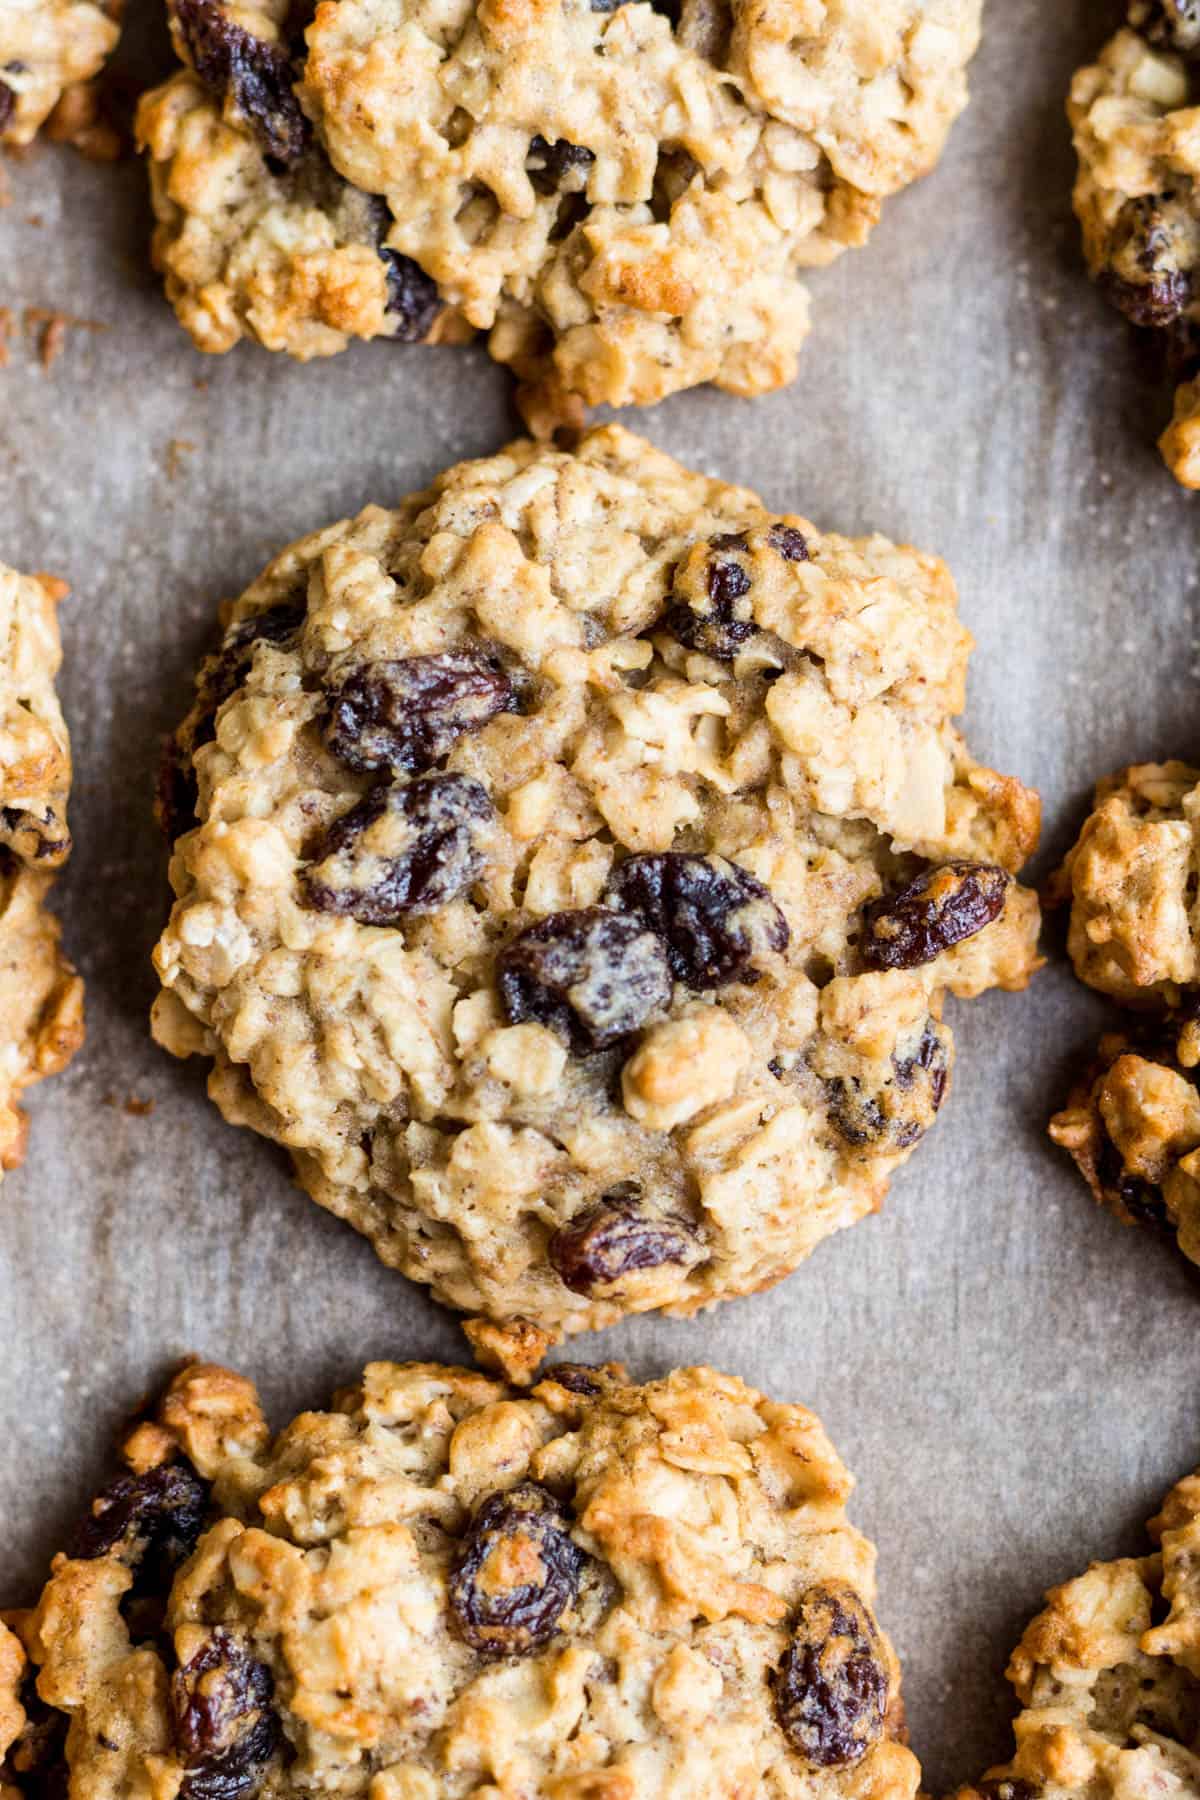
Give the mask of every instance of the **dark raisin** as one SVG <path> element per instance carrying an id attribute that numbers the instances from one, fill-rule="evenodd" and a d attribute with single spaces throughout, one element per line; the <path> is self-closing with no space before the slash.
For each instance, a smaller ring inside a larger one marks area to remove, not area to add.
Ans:
<path id="1" fill-rule="evenodd" d="M 792 1627 L 791 1642 L 779 1666 L 775 1683 L 775 1702 L 778 1721 L 793 1751 L 810 1765 L 821 1769 L 857 1764 L 882 1735 L 889 1696 L 889 1681 L 876 1628 L 864 1604 L 849 1587 L 816 1585 L 802 1594 Z"/>
<path id="2" fill-rule="evenodd" d="M 219 97 L 229 96 L 236 111 L 253 130 L 265 154 L 285 168 L 296 163 L 311 141 L 311 128 L 293 91 L 293 70 L 288 49 L 259 38 L 230 18 L 223 0 L 170 0 L 170 8 L 191 61 L 201 80 Z"/>
<path id="3" fill-rule="evenodd" d="M 236 1800 L 257 1786 L 280 1743 L 279 1722 L 272 1701 L 274 1684 L 269 1670 L 251 1654 L 241 1636 L 217 1626 L 186 1664 L 172 1674 L 170 1694 L 175 1740 L 186 1768 L 180 1790 L 183 1800 Z"/>
<path id="4" fill-rule="evenodd" d="M 560 1363 L 549 1366 L 540 1372 L 539 1381 L 553 1381 L 579 1397 L 594 1398 L 603 1392 L 607 1383 L 604 1370 L 587 1365 L 572 1363 Z"/>
<path id="5" fill-rule="evenodd" d="M 759 960 L 786 949 L 790 936 L 788 924 L 766 887 L 741 866 L 722 858 L 667 851 L 630 856 L 614 873 L 608 889 L 613 902 L 639 918 L 665 942 L 673 976 L 696 990 L 711 989 L 735 982 L 752 985 L 760 976 Z"/>
<path id="6" fill-rule="evenodd" d="M 439 291 L 435 282 L 414 259 L 385 246 L 378 251 L 386 265 L 388 295 L 387 312 L 397 320 L 393 335 L 395 340 L 406 343 L 420 342 L 427 337 L 442 307 Z"/>
<path id="7" fill-rule="evenodd" d="M 1002 914 L 1012 877 L 996 865 L 957 861 L 929 868 L 899 892 L 873 903 L 865 913 L 861 949 L 866 966 L 876 969 L 910 969 L 932 961 L 936 956 L 979 932 Z"/>
<path id="8" fill-rule="evenodd" d="M 1175 1240 L 1175 1231 L 1162 1191 L 1147 1181 L 1128 1172 L 1120 1152 L 1103 1128 L 1096 1160 L 1096 1179 L 1110 1205 L 1125 1212 L 1136 1223 L 1158 1235 Z"/>
<path id="9" fill-rule="evenodd" d="M 16 110 L 17 98 L 15 90 L 0 78 L 0 133 L 8 126 Z"/>
<path id="10" fill-rule="evenodd" d="M 553 1638 L 577 1595 L 585 1557 L 569 1535 L 569 1522 L 557 1499 L 545 1488 L 528 1481 L 485 1499 L 472 1519 L 453 1567 L 449 1587 L 449 1607 L 456 1631 L 480 1656 L 491 1657 L 530 1655 Z"/>
<path id="11" fill-rule="evenodd" d="M 467 889 L 482 869 L 481 836 L 496 814 L 482 784 L 458 773 L 423 776 L 406 785 L 386 783 L 378 787 L 327 829 L 301 879 L 305 904 L 317 910 L 350 917 L 363 924 L 384 926 L 397 923 L 404 915 L 434 911 Z"/>
<path id="12" fill-rule="evenodd" d="M 7 1791 L 27 1800 L 67 1800 L 69 1773 L 66 1757 L 66 1739 L 68 1720 L 65 1714 L 43 1701 L 37 1692 L 35 1671 L 30 1666 L 21 1685 L 19 1700 L 25 1718 L 23 1726 L 0 1761 L 0 1793 Z"/>
<path id="13" fill-rule="evenodd" d="M 729 552 L 746 552 L 748 542 L 743 534 L 731 533 L 714 538 L 706 578 L 706 601 L 698 608 L 694 602 L 676 600 L 669 605 L 663 620 L 664 628 L 681 644 L 720 661 L 732 661 L 741 647 L 756 631 L 751 606 L 743 603 L 751 588 L 751 577 L 740 563 L 730 559 Z"/>
<path id="14" fill-rule="evenodd" d="M 1109 251 L 1109 265 L 1099 279 L 1103 293 L 1137 326 L 1158 329 L 1174 324 L 1190 305 L 1193 289 L 1190 259 L 1190 220 L 1182 208 L 1167 195 L 1148 195 L 1129 199 L 1121 209 L 1113 228 Z"/>
<path id="15" fill-rule="evenodd" d="M 540 195 L 549 196 L 558 193 L 581 193 L 586 188 L 589 172 L 595 161 L 595 154 L 585 146 L 576 145 L 565 139 L 549 141 L 539 133 L 530 140 L 526 171 L 532 185 Z"/>
<path id="16" fill-rule="evenodd" d="M 307 602 L 306 598 L 286 600 L 237 622 L 228 630 L 218 651 L 202 666 L 197 687 L 197 709 L 204 719 L 193 728 L 191 747 L 195 748 L 213 737 L 216 714 L 241 683 L 252 663 L 255 646 L 261 642 L 281 646 L 293 639 L 303 625 L 307 614 Z"/>
<path id="17" fill-rule="evenodd" d="M 353 672 L 330 694 L 325 739 L 331 751 L 351 769 L 362 772 L 388 767 L 412 773 L 423 771 L 445 756 L 462 734 L 482 729 L 495 715 L 516 710 L 517 703 L 512 681 L 498 659 L 475 647 L 374 663 Z"/>
<path id="18" fill-rule="evenodd" d="M 639 1200 L 615 1191 L 602 1197 L 598 1204 L 575 1216 L 553 1234 L 548 1244 L 548 1259 L 564 1285 L 575 1293 L 587 1295 L 636 1271 L 695 1261 L 697 1246 L 696 1234 L 681 1220 L 649 1217 L 642 1209 Z"/>
<path id="19" fill-rule="evenodd" d="M 779 523 L 771 525 L 767 534 L 767 541 L 786 561 L 799 562 L 810 560 L 807 541 L 799 529 Z"/>
<path id="20" fill-rule="evenodd" d="M 154 809 L 159 826 L 169 843 L 174 844 L 177 838 L 194 827 L 197 823 L 198 787 L 191 758 L 183 749 L 174 734 L 163 740 L 156 783 Z"/>
<path id="21" fill-rule="evenodd" d="M 193 1552 L 204 1523 L 209 1489 L 189 1464 L 179 1461 L 160 1464 L 140 1474 L 123 1474 L 105 1488 L 93 1502 L 91 1512 L 78 1529 L 71 1552 L 74 1557 L 88 1561 L 111 1553 L 138 1570 L 144 1584 L 165 1592 L 177 1568 Z"/>
<path id="22" fill-rule="evenodd" d="M 1200 52 L 1200 0 L 1132 0 L 1128 10 L 1129 24 L 1153 45 L 1189 56 Z"/>
<path id="23" fill-rule="evenodd" d="M 892 1056 L 890 1075 L 878 1092 L 867 1092 L 857 1078 L 835 1078 L 826 1082 L 831 1118 L 844 1139 L 853 1146 L 897 1150 L 907 1148 L 919 1140 L 932 1124 L 943 1101 L 949 1066 L 947 1043 L 932 1019 L 927 1024 L 916 1050 L 908 1057 Z"/>
<path id="24" fill-rule="evenodd" d="M 640 920 L 600 907 L 551 915 L 526 929 L 499 956 L 496 967 L 501 1006 L 510 1025 L 532 1020 L 556 1030 L 581 1054 L 608 1047 L 638 1030 L 669 1005 L 673 990 L 665 946 Z"/>

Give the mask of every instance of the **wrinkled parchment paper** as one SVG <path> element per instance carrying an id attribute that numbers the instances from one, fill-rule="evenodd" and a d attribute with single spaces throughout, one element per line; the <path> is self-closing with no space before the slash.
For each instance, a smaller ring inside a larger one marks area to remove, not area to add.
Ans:
<path id="1" fill-rule="evenodd" d="M 142 172 L 44 148 L 5 166 L 13 201 L 0 215 L 0 306 L 60 309 L 81 318 L 49 374 L 20 330 L 0 379 L 0 557 L 66 576 L 64 699 L 76 746 L 75 856 L 58 891 L 67 940 L 89 983 L 88 1047 L 68 1073 L 35 1091 L 29 1161 L 0 1188 L 0 1526 L 4 1599 L 25 1599 L 103 1469 L 113 1427 L 174 1356 L 193 1348 L 254 1373 L 278 1422 L 378 1356 L 460 1356 L 456 1324 L 293 1188 L 274 1149 L 223 1125 L 204 1097 L 202 1068 L 174 1064 L 149 1042 L 150 950 L 163 913 L 166 868 L 147 802 L 158 737 L 180 712 L 219 597 L 240 591 L 277 546 L 372 499 L 389 503 L 459 457 L 488 452 L 515 431 L 505 378 L 481 352 L 368 346 L 307 370 L 250 348 L 209 360 L 191 350 L 148 273 Z M 876 528 L 948 556 L 977 645 L 966 724 L 979 754 L 1039 785 L 1048 809 L 1043 867 L 1068 843 L 1094 776 L 1136 756 L 1198 755 L 1196 561 L 1200 500 L 1177 492 L 1152 448 L 1169 399 L 1145 386 L 1122 326 L 1087 287 L 1068 204 L 1073 165 L 1062 105 L 1070 73 L 1114 22 L 1102 0 L 993 0 L 971 106 L 935 176 L 891 205 L 871 245 L 813 280 L 815 327 L 794 388 L 756 403 L 692 392 L 629 421 L 676 454 L 845 532 Z M 1106 1014 L 1056 956 L 1029 993 L 955 1008 L 960 1066 L 941 1125 L 896 1181 L 885 1213 L 826 1245 L 783 1287 L 685 1324 L 644 1317 L 578 1349 L 626 1358 L 638 1374 L 705 1359 L 818 1409 L 860 1481 L 853 1515 L 880 1546 L 881 1611 L 904 1659 L 911 1731 L 934 1794 L 976 1774 L 1008 1744 L 1005 1659 L 1046 1584 L 1140 1543 L 1141 1525 L 1169 1483 L 1200 1458 L 1200 1299 L 1172 1252 L 1100 1215 L 1042 1129 L 1072 1059 Z M 140 80 L 169 66 L 157 0 L 135 0 L 121 67 Z"/>

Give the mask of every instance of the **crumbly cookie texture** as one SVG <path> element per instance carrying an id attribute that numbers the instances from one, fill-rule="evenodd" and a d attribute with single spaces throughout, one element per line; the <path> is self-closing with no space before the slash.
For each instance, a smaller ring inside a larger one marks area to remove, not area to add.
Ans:
<path id="1" fill-rule="evenodd" d="M 76 117 L 82 99 L 81 86 L 96 75 L 119 39 L 114 4 L 95 4 L 90 0 L 0 0 L 0 144 L 19 146 L 28 144 L 60 106 Z"/>
<path id="2" fill-rule="evenodd" d="M 1096 1198 L 1125 1222 L 1148 1225 L 1173 1235 L 1192 1262 L 1200 1262 L 1200 908 L 1196 893 L 1200 854 L 1200 772 L 1180 762 L 1131 766 L 1098 784 L 1093 808 L 1057 879 L 1058 897 L 1071 905 L 1068 948 L 1078 977 L 1136 1012 L 1124 1031 L 1103 1037 L 1094 1064 L 1085 1072 L 1050 1125 L 1051 1137 L 1072 1155 Z"/>
<path id="3" fill-rule="evenodd" d="M 1200 1783 L 1196 1749 L 1200 1739 L 1200 1624 L 1197 1613 L 1200 1536 L 1200 1475 L 1192 1474 L 1173 1488 L 1149 1529 L 1158 1548 L 1155 1554 L 1091 1565 L 1087 1573 L 1048 1592 L 1046 1609 L 1031 1622 L 1006 1671 L 1022 1708 L 1014 1723 L 1015 1753 L 1011 1761 L 993 1771 L 974 1789 L 963 1789 L 956 1800 L 1139 1800 L 1152 1795 L 1194 1796 Z"/>
<path id="4" fill-rule="evenodd" d="M 912 1800 L 920 1768 L 904 1744 L 897 1661 L 874 1617 L 874 1549 L 844 1517 L 852 1482 L 814 1415 L 704 1368 L 637 1387 L 616 1367 L 560 1366 L 523 1395 L 471 1371 L 426 1364 L 376 1364 L 326 1412 L 305 1412 L 272 1443 L 251 1384 L 225 1370 L 195 1363 L 174 1380 L 155 1418 L 134 1429 L 123 1450 L 128 1470 L 96 1499 L 69 1555 L 59 1555 L 39 1603 L 0 1638 L 0 1787 L 35 1796 L 67 1773 L 76 1800 L 135 1795 L 204 1800 L 327 1793 L 376 1800 L 820 1800 Z"/>
<path id="5" fill-rule="evenodd" d="M 1197 71 L 1200 67 L 1200 18 L 1193 0 L 1130 0 L 1129 25 L 1106 45 L 1095 64 L 1076 72 L 1068 106 L 1080 166 L 1073 196 L 1089 265 L 1108 299 L 1138 326 L 1158 332 L 1167 364 L 1179 382 L 1173 420 L 1159 441 L 1163 456 L 1178 481 L 1188 488 L 1200 488 L 1200 212 L 1200 148 L 1196 140 Z"/>
<path id="6" fill-rule="evenodd" d="M 547 430 L 596 403 L 646 403 L 703 381 L 749 396 L 791 381 L 809 317 L 799 273 L 865 241 L 887 196 L 931 169 L 966 98 L 965 69 L 979 39 L 981 0 L 687 0 L 660 9 L 639 0 L 331 0 L 299 10 L 284 0 L 167 0 L 177 50 L 190 69 L 143 100 L 138 131 L 151 159 L 158 258 L 180 317 L 202 350 L 225 350 L 244 333 L 303 358 L 333 353 L 353 337 L 488 334 L 492 355 L 519 373 L 528 422 Z"/>
<path id="7" fill-rule="evenodd" d="M 47 894 L 71 847 L 66 812 L 71 775 L 69 739 L 53 683 L 62 658 L 56 610 L 66 586 L 46 576 L 27 577 L 0 565 L 0 1169 L 12 1169 L 23 1160 L 27 1121 L 18 1104 L 25 1087 L 64 1068 L 83 1040 L 83 984 L 61 951 L 59 925 L 45 906 Z"/>
<path id="8" fill-rule="evenodd" d="M 526 441 L 452 470 L 392 511 L 374 507 L 286 549 L 236 604 L 163 772 L 176 904 L 155 956 L 163 987 L 153 1027 L 167 1049 L 213 1057 L 210 1092 L 227 1117 L 286 1144 L 311 1195 L 371 1237 L 380 1255 L 462 1310 L 558 1336 L 656 1306 L 683 1312 L 775 1282 L 826 1236 L 879 1206 L 889 1176 L 936 1116 L 953 1059 L 942 996 L 1022 987 L 1036 964 L 1037 902 L 1011 879 L 1038 837 L 1037 796 L 974 762 L 956 729 L 970 643 L 943 563 L 876 537 L 855 542 L 767 512 L 752 493 L 688 471 L 619 427 L 588 433 L 572 455 Z"/>

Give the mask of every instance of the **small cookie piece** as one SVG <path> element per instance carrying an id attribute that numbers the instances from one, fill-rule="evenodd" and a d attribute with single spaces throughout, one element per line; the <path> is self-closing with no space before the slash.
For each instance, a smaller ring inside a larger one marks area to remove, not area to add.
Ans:
<path id="1" fill-rule="evenodd" d="M 824 5 L 593 0 L 459 0 L 440 11 L 421 0 L 346 0 L 295 9 L 285 0 L 167 0 L 176 48 L 189 70 L 143 100 L 138 133 L 150 157 L 158 259 L 179 317 L 202 350 L 225 350 L 243 334 L 302 358 L 331 354 L 354 337 L 424 338 L 487 331 L 492 355 L 519 374 L 527 422 L 546 434 L 595 403 L 648 403 L 703 381 L 749 396 L 793 380 L 809 309 L 799 274 L 866 240 L 885 198 L 931 169 L 966 98 L 965 70 L 979 39 L 981 0 L 826 0 Z"/>
<path id="2" fill-rule="evenodd" d="M 1 1780 L 32 1798 L 69 1774 L 72 1793 L 177 1794 L 191 1800 L 330 1794 L 365 1800 L 591 1800 L 762 1798 L 766 1800 L 914 1800 L 920 1767 L 904 1743 L 897 1660 L 873 1613 L 875 1551 L 844 1516 L 853 1483 L 814 1415 L 699 1367 L 636 1387 L 618 1367 L 553 1366 L 523 1394 L 465 1368 L 377 1363 L 326 1412 L 304 1412 L 271 1443 L 251 1384 L 212 1366 L 187 1367 L 124 1449 L 129 1470 L 100 1494 L 68 1554 L 59 1556 L 36 1610 L 17 1619 L 43 1704 L 71 1720 L 35 1765 L 19 1734 Z M 0 1635 L 0 1758 L 21 1717 L 12 1698 L 21 1660 Z"/>
<path id="3" fill-rule="evenodd" d="M 97 74 L 118 40 L 119 27 L 114 17 L 117 7 L 88 0 L 0 0 L 0 145 L 21 146 L 29 144 L 41 128 L 51 116 L 60 105 L 77 116 L 81 86 Z"/>
<path id="4" fill-rule="evenodd" d="M 1023 986 L 1036 965 L 1037 903 L 1012 877 L 1037 841 L 1037 796 L 975 763 L 956 729 L 970 644 L 944 564 L 878 537 L 852 541 L 767 512 L 751 493 L 690 472 L 619 427 L 587 433 L 573 455 L 527 441 L 458 468 L 390 512 L 376 507 L 286 549 L 238 602 L 165 763 L 160 806 L 175 844 L 170 876 L 178 899 L 155 956 L 163 987 L 153 1029 L 168 1050 L 212 1056 L 211 1094 L 226 1116 L 286 1144 L 311 1195 L 371 1238 L 379 1254 L 454 1306 L 508 1329 L 516 1368 L 537 1344 L 653 1307 L 685 1312 L 777 1281 L 827 1236 L 879 1207 L 890 1175 L 936 1118 L 954 1054 L 942 998 Z M 505 1332 L 488 1334 L 485 1353 L 504 1364 Z"/>
<path id="5" fill-rule="evenodd" d="M 1193 123 L 1200 94 L 1200 16 L 1193 0 L 1129 0 L 1129 24 L 1106 45 L 1095 63 L 1076 72 L 1068 105 L 1079 166 L 1073 197 L 1089 266 L 1107 299 L 1138 327 L 1157 333 L 1178 386 L 1173 420 L 1160 440 L 1160 451 L 1179 483 L 1200 489 L 1200 259 L 1200 155 Z"/>
<path id="6" fill-rule="evenodd" d="M 1153 1555 L 1092 1564 L 1087 1573 L 1050 1590 L 1045 1610 L 1030 1623 L 1006 1670 L 1022 1709 L 1014 1722 L 1015 1755 L 973 1788 L 962 1789 L 955 1800 L 1118 1800 L 1119 1795 L 1194 1795 L 1198 1787 L 1197 1746 L 1200 1741 L 1200 1620 L 1196 1571 L 1200 1564 L 1200 1475 L 1192 1474 L 1175 1485 L 1148 1529 L 1158 1548 Z"/>
<path id="7" fill-rule="evenodd" d="M 1200 1263 L 1200 944 L 1200 772 L 1181 762 L 1130 766 L 1097 785 L 1094 807 L 1055 881 L 1059 897 L 1071 903 L 1068 948 L 1079 979 L 1137 1012 L 1123 1031 L 1104 1036 L 1097 1057 L 1050 1123 L 1050 1136 L 1072 1155 L 1096 1198 L 1126 1223 L 1140 1223 L 1172 1234 L 1191 1261 Z"/>
<path id="8" fill-rule="evenodd" d="M 27 1086 L 64 1068 L 83 1041 L 83 985 L 61 949 L 59 924 L 44 904 L 55 875 L 71 848 L 66 812 L 71 776 L 69 739 L 53 683 L 62 658 L 56 609 L 67 588 L 47 576 L 26 577 L 0 564 L 0 1169 L 13 1169 L 23 1160 L 28 1122 L 18 1103 Z"/>

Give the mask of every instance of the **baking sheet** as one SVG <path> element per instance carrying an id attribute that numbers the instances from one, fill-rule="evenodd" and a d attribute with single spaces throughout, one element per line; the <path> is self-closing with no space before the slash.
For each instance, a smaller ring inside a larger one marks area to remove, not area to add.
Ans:
<path id="1" fill-rule="evenodd" d="M 515 430 L 505 379 L 481 352 L 370 345 L 306 370 L 246 346 L 224 359 L 201 358 L 175 324 L 146 267 L 147 210 L 138 166 L 98 167 L 45 148 L 7 166 L 13 201 L 0 215 L 0 306 L 62 309 L 103 328 L 68 327 L 63 354 L 48 373 L 22 331 L 0 380 L 0 556 L 69 578 L 63 694 L 76 748 L 75 855 L 58 891 L 67 941 L 89 984 L 88 1046 L 69 1072 L 35 1091 L 30 1156 L 0 1189 L 0 1517 L 5 1598 L 26 1599 L 105 1463 L 109 1435 L 131 1402 L 187 1349 L 232 1361 L 257 1377 L 278 1423 L 377 1356 L 461 1356 L 455 1322 L 294 1189 L 274 1149 L 223 1125 L 204 1097 L 201 1065 L 176 1065 L 149 1042 L 150 951 L 165 909 L 165 859 L 147 808 L 158 737 L 179 715 L 219 597 L 240 591 L 276 547 L 372 499 L 389 503 L 459 457 L 489 452 Z M 815 328 L 795 387 L 752 404 L 700 391 L 627 419 L 668 450 L 843 531 L 878 528 L 948 556 L 977 645 L 966 724 L 978 753 L 1042 789 L 1048 821 L 1041 870 L 1069 843 L 1094 776 L 1130 758 L 1197 754 L 1196 500 L 1176 491 L 1152 447 L 1168 398 L 1145 387 L 1124 331 L 1085 284 L 1069 209 L 1072 160 L 1062 106 L 1069 74 L 1115 22 L 1101 0 L 990 0 L 989 33 L 974 72 L 974 102 L 935 177 L 892 203 L 871 245 L 813 280 Z M 1200 1296 L 1170 1250 L 1099 1215 L 1042 1128 L 1072 1058 L 1106 1014 L 1055 959 L 1026 997 L 993 996 L 952 1012 L 960 1048 L 955 1092 L 938 1129 L 896 1180 L 885 1213 L 832 1241 L 780 1289 L 686 1324 L 645 1317 L 577 1346 L 581 1356 L 623 1356 L 640 1376 L 705 1359 L 818 1409 L 860 1481 L 853 1514 L 880 1546 L 881 1612 L 904 1658 L 912 1735 L 934 1794 L 979 1773 L 1009 1742 L 1005 1659 L 1046 1584 L 1132 1547 L 1166 1486 L 1200 1457 Z M 121 68 L 144 79 L 170 66 L 157 0 L 134 0 Z"/>

